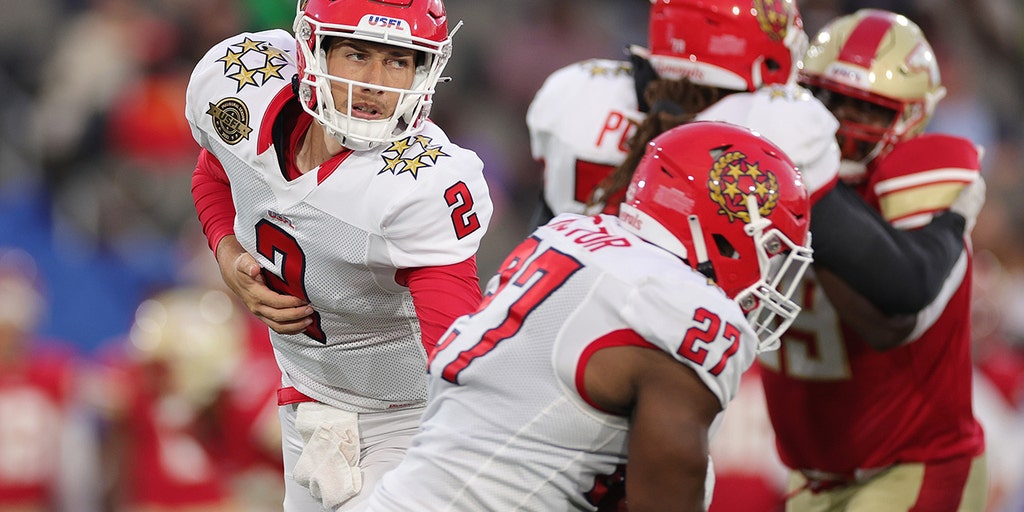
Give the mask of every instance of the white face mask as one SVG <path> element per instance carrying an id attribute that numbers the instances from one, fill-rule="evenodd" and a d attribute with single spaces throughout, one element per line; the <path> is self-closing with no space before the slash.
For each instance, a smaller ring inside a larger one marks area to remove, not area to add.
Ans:
<path id="1" fill-rule="evenodd" d="M 410 136 L 421 130 L 429 114 L 436 85 L 451 53 L 451 36 L 440 43 L 407 35 L 400 39 L 382 29 L 371 29 L 361 26 L 338 25 L 323 23 L 301 14 L 296 21 L 296 35 L 305 69 L 300 69 L 299 98 L 303 108 L 319 122 L 333 138 L 345 147 L 355 150 L 365 150 Z M 417 66 L 412 84 L 408 89 L 387 87 L 350 80 L 327 73 L 325 38 L 338 37 L 386 44 L 413 49 L 423 53 L 423 63 Z M 376 120 L 361 119 L 352 115 L 351 107 L 346 108 L 344 112 L 337 109 L 331 86 L 338 83 L 345 84 L 350 96 L 344 104 L 351 105 L 351 92 L 353 87 L 368 87 L 400 95 L 395 112 L 388 118 Z M 307 43 L 315 38 L 312 49 Z"/>

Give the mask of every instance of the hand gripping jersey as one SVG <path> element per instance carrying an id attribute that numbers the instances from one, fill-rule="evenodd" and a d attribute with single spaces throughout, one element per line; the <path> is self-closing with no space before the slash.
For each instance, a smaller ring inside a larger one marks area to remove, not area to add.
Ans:
<path id="1" fill-rule="evenodd" d="M 803 311 L 783 338 L 781 350 L 759 355 L 764 386 L 781 458 L 790 468 L 817 471 L 851 479 L 894 463 L 939 461 L 953 457 L 972 457 L 982 453 L 984 441 L 981 428 L 972 415 L 970 342 L 971 258 L 969 245 L 948 276 L 937 298 L 917 315 L 917 326 L 908 343 L 886 352 L 877 352 L 842 323 L 813 276 L 805 278 L 801 303 Z M 942 135 L 922 135 L 897 145 L 889 154 L 874 162 L 862 196 L 896 227 L 907 229 L 927 224 L 935 213 L 946 210 L 961 188 L 979 173 L 978 151 L 968 140 Z"/>
<path id="2" fill-rule="evenodd" d="M 187 92 L 186 114 L 196 140 L 219 160 L 230 181 L 235 210 L 234 233 L 244 248 L 258 260 L 271 287 L 310 301 L 316 311 L 314 323 L 301 335 L 270 334 L 285 380 L 306 395 L 333 406 L 359 413 L 421 403 L 425 400 L 425 351 L 420 341 L 420 330 L 409 289 L 395 282 L 397 269 L 455 264 L 474 256 L 493 211 L 478 156 L 451 143 L 441 129 L 430 123 L 418 134 L 365 151 L 340 154 L 294 180 L 285 180 L 271 133 L 282 107 L 295 100 L 290 80 L 294 75 L 295 38 L 284 30 L 240 34 L 213 47 L 195 67 Z"/>
<path id="3" fill-rule="evenodd" d="M 639 112 L 631 64 L 624 61 L 593 59 L 567 66 L 549 76 L 528 108 L 527 123 L 530 132 L 532 156 L 544 164 L 544 200 L 554 213 L 584 213 L 585 206 L 594 187 L 623 161 L 628 151 L 627 141 L 646 114 Z"/>
<path id="4" fill-rule="evenodd" d="M 498 279 L 493 279 L 480 310 L 457 320 L 446 333 L 430 364 L 430 397 L 421 429 L 401 465 L 385 476 L 371 499 L 369 510 L 384 512 L 435 510 L 594 510 L 595 483 L 627 461 L 628 418 L 603 412 L 588 401 L 581 382 L 589 356 L 605 346 L 636 345 L 666 352 L 694 371 L 725 406 L 736 396 L 742 372 L 752 365 L 757 339 L 736 303 L 675 256 L 631 234 L 612 216 L 583 217 L 565 213 L 537 230 L 505 260 Z M 720 421 L 721 413 L 711 426 L 712 436 Z M 714 476 L 709 467 L 709 487 Z"/>

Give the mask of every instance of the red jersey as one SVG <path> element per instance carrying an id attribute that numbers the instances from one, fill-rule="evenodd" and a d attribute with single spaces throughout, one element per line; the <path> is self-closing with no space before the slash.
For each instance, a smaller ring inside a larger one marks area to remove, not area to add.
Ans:
<path id="1" fill-rule="evenodd" d="M 818 471 L 852 477 L 863 471 L 906 462 L 927 462 L 980 455 L 984 448 L 983 432 L 972 411 L 970 335 L 971 256 L 969 243 L 932 303 L 917 314 L 917 326 L 904 345 L 879 353 L 843 323 L 810 271 L 805 278 L 801 300 L 803 311 L 783 338 L 780 350 L 759 355 L 768 407 L 782 461 L 791 468 Z M 872 165 L 869 181 L 860 190 L 861 196 L 898 229 L 911 229 L 928 224 L 936 213 L 944 211 L 980 170 L 978 152 L 968 140 L 942 135 L 923 135 L 900 144 Z"/>
<path id="2" fill-rule="evenodd" d="M 0 510 L 14 505 L 44 507 L 53 504 L 58 491 L 58 470 L 61 464 L 61 449 L 62 425 L 66 422 L 70 404 L 70 392 L 73 381 L 73 359 L 66 354 L 46 352 L 32 355 L 27 359 L 11 364 L 0 362 Z"/>
<path id="3" fill-rule="evenodd" d="M 120 472 L 118 491 L 128 507 L 213 507 L 227 511 L 230 500 L 227 475 L 210 449 L 208 432 L 216 429 L 216 415 L 196 410 L 191 402 L 163 391 L 167 386 L 166 369 L 157 364 L 139 363 L 122 354 L 105 354 L 107 386 L 122 392 L 109 394 L 115 397 L 116 415 L 108 429 L 107 455 L 117 459 Z"/>

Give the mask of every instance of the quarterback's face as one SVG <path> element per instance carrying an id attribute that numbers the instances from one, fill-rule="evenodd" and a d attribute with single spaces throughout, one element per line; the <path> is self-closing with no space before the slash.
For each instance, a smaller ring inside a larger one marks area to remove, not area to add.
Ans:
<path id="1" fill-rule="evenodd" d="M 351 107 L 351 114 L 357 118 L 369 120 L 385 119 L 393 114 L 400 99 L 400 93 L 373 88 L 371 84 L 391 88 L 407 89 L 411 86 L 415 75 L 416 59 L 416 50 L 358 40 L 340 39 L 332 45 L 327 54 L 328 73 L 334 76 L 362 83 L 366 85 L 351 85 L 341 82 L 333 82 L 332 91 L 337 110 L 344 113 Z M 351 87 L 351 105 L 349 99 L 349 87 Z"/>

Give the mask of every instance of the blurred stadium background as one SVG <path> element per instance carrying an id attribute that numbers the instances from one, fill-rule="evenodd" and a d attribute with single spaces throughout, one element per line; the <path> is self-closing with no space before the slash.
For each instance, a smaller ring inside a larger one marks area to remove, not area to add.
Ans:
<path id="1" fill-rule="evenodd" d="M 140 303 L 165 290 L 183 286 L 220 287 L 220 279 L 195 217 L 189 192 L 197 148 L 183 119 L 184 88 L 193 65 L 212 44 L 237 32 L 290 27 L 296 5 L 285 0 L 0 0 L 0 175 L 0 254 L 18 254 L 19 268 L 28 268 L 41 300 L 32 344 L 69 346 L 76 358 L 89 364 L 128 339 Z M 980 400 L 991 411 L 990 452 L 1007 451 L 1011 460 L 993 453 L 1001 510 L 1023 511 L 1024 461 L 1024 328 L 1024 49 L 1024 7 L 1019 0 L 804 0 L 799 5 L 810 36 L 833 16 L 864 7 L 881 7 L 904 13 L 920 24 L 939 55 L 947 97 L 939 106 L 930 130 L 967 136 L 986 148 L 983 164 L 990 194 L 974 235 L 978 292 L 976 323 L 979 368 L 989 377 L 992 400 Z M 622 58 L 625 45 L 645 43 L 647 0 L 446 0 L 451 29 L 459 19 L 465 22 L 456 35 L 454 56 L 446 72 L 454 81 L 440 86 L 432 116 L 458 144 L 476 150 L 483 160 L 497 211 L 478 258 L 483 281 L 525 234 L 541 183 L 540 167 L 530 156 L 524 115 L 530 100 L 549 72 L 574 61 L 594 57 Z M 1 409 L 0 428 L 12 419 Z"/>

